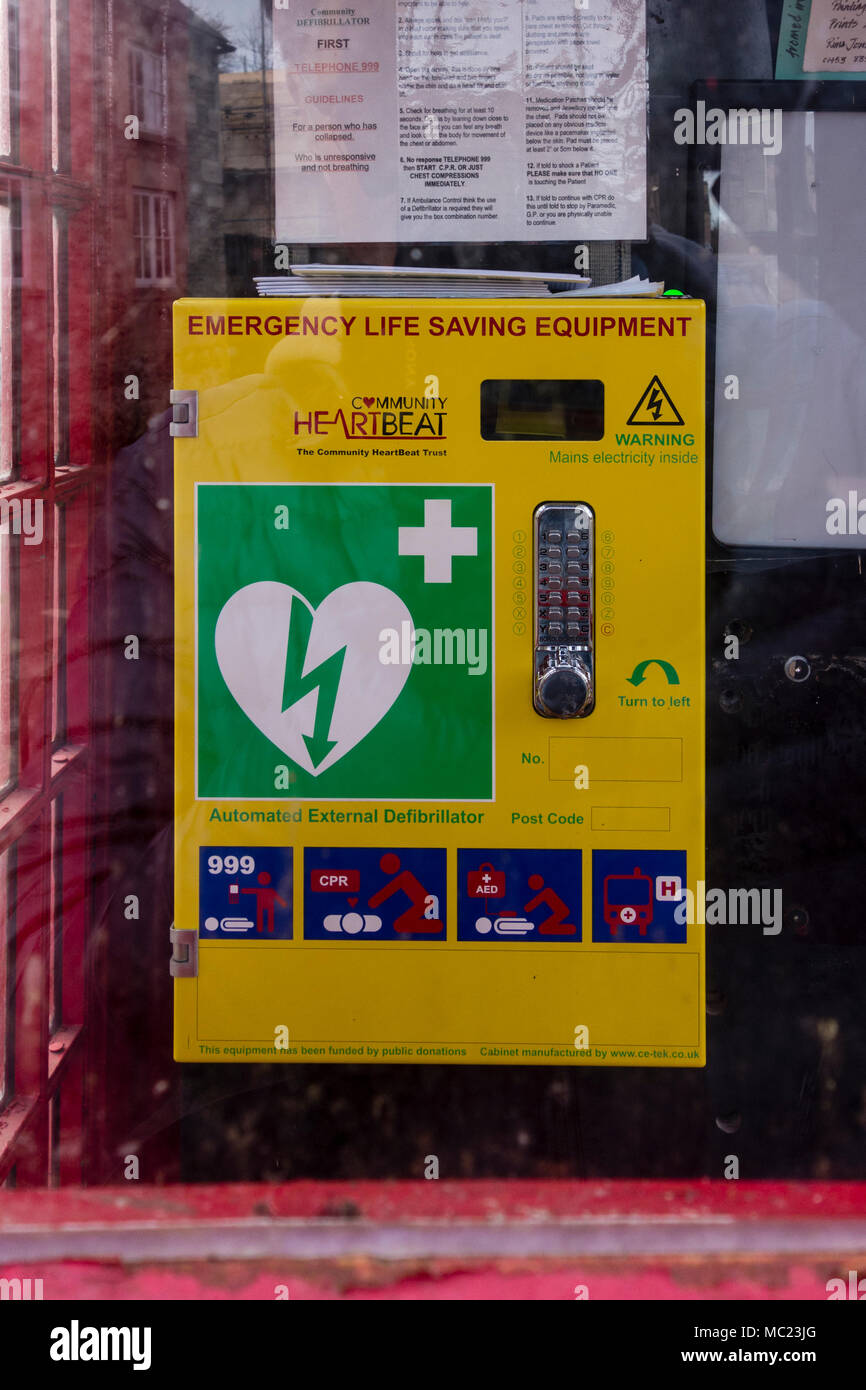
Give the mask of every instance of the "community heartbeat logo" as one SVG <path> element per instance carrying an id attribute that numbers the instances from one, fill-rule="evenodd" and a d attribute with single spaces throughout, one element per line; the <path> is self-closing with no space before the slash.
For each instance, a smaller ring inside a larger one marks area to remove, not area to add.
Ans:
<path id="1" fill-rule="evenodd" d="M 294 414 L 294 432 L 296 437 L 327 436 L 331 431 L 338 431 L 348 440 L 427 439 L 446 439 L 447 399 L 439 396 L 398 396 L 356 395 L 352 400 L 349 409 L 339 408 L 335 411 L 313 410 L 307 413 L 296 410 Z"/>

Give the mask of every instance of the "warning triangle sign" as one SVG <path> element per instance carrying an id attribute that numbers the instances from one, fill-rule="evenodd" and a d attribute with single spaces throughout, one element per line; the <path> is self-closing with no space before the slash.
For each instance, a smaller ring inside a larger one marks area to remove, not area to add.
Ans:
<path id="1" fill-rule="evenodd" d="M 658 376 L 654 376 L 639 400 L 627 422 L 630 425 L 683 425 L 683 420 L 666 389 Z"/>

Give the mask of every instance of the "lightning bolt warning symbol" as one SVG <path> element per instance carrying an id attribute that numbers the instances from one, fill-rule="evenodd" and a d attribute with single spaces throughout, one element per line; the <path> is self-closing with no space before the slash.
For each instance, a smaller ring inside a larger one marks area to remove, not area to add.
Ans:
<path id="1" fill-rule="evenodd" d="M 282 707 L 284 712 L 304 696 L 314 690 L 318 691 L 313 734 L 302 736 L 314 767 L 322 763 L 336 743 L 328 737 L 346 649 L 344 646 L 304 675 L 303 671 L 312 625 L 312 615 L 305 605 L 294 597 L 291 606 Z"/>
<path id="2" fill-rule="evenodd" d="M 634 426 L 655 424 L 672 425 L 682 425 L 684 421 L 658 376 L 654 376 L 642 394 L 627 423 Z"/>

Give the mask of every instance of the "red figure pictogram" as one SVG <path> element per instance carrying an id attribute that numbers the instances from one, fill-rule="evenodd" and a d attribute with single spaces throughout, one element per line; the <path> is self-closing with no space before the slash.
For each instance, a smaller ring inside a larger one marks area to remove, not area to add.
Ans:
<path id="1" fill-rule="evenodd" d="M 240 889 L 243 894 L 255 895 L 256 901 L 256 925 L 258 933 L 263 933 L 266 924 L 268 933 L 274 933 L 274 905 L 276 901 L 285 908 L 289 905 L 278 893 L 275 889 L 268 887 L 271 881 L 270 873 L 263 871 L 257 875 L 257 881 L 260 887 Z"/>
<path id="2" fill-rule="evenodd" d="M 396 932 L 419 933 L 438 933 L 444 928 L 440 918 L 429 918 L 424 916 L 430 895 L 413 873 L 407 869 L 400 872 L 402 862 L 395 853 L 385 853 L 380 860 L 380 866 L 383 872 L 395 876 L 368 900 L 368 906 L 374 909 L 398 892 L 402 892 L 410 899 L 410 906 L 394 920 L 393 928 Z"/>
<path id="3" fill-rule="evenodd" d="M 551 910 L 551 915 L 538 925 L 539 935 L 573 935 L 576 931 L 576 925 L 567 921 L 570 909 L 553 889 L 545 886 L 544 878 L 539 874 L 531 874 L 528 881 L 529 887 L 535 892 L 535 896 L 524 905 L 524 911 L 530 913 L 537 907 L 543 905 Z"/>

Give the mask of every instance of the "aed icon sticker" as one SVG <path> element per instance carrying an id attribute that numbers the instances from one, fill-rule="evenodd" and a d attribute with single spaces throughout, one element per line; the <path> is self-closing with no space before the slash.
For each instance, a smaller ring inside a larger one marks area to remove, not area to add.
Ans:
<path id="1" fill-rule="evenodd" d="M 687 939 L 687 923 L 677 923 L 675 913 L 687 883 L 685 851 L 592 851 L 593 942 L 685 943 Z"/>
<path id="2" fill-rule="evenodd" d="M 581 940 L 582 852 L 578 850 L 458 850 L 458 939 L 462 941 L 555 941 L 561 943 Z"/>
<path id="3" fill-rule="evenodd" d="M 199 935 L 201 939 L 224 940 L 271 940 L 292 938 L 293 868 L 293 853 L 290 847 L 202 846 L 199 850 Z"/>
<path id="4" fill-rule="evenodd" d="M 197 796 L 201 799 L 493 799 L 493 692 L 492 491 L 491 486 L 198 484 L 196 488 L 197 588 Z"/>
<path id="5" fill-rule="evenodd" d="M 315 847 L 304 850 L 304 938 L 308 940 L 419 940 L 444 941 L 446 937 L 446 853 L 444 849 L 393 848 L 349 848 Z"/>

